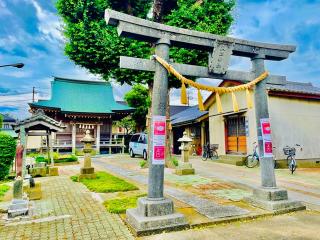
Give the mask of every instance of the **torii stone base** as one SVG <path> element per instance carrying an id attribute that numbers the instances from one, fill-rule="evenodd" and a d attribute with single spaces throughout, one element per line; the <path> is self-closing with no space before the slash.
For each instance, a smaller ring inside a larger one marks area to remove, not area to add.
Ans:
<path id="1" fill-rule="evenodd" d="M 307 208 L 306 207 L 302 202 L 294 200 L 288 199 L 288 195 L 287 190 L 283 189 L 275 188 L 264 188 L 260 187 L 262 188 L 257 188 L 253 190 L 253 195 L 247 198 L 245 200 L 254 206 L 267 210 L 272 211 L 287 211 L 304 210 Z"/>
<path id="2" fill-rule="evenodd" d="M 150 233 L 158 232 L 162 232 L 164 230 L 170 230 L 183 229 L 189 226 L 183 214 L 174 212 L 174 207 L 172 199 L 154 200 L 150 200 L 146 197 L 138 198 L 138 207 L 134 209 L 129 209 L 126 211 L 127 221 L 132 228 L 136 236 L 146 235 Z"/>

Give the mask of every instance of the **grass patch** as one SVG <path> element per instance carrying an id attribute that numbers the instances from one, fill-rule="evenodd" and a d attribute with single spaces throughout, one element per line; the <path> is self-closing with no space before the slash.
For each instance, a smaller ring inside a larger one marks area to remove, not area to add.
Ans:
<path id="1" fill-rule="evenodd" d="M 105 201 L 104 204 L 104 205 L 109 212 L 112 213 L 117 213 L 117 214 L 121 213 L 125 213 L 127 209 L 134 208 L 137 206 L 137 200 L 138 198 L 146 196 L 146 194 L 139 194 L 141 195 L 137 195 L 129 197 L 117 198 Z"/>
<path id="2" fill-rule="evenodd" d="M 0 185 L 0 202 L 1 202 L 3 197 L 5 194 L 10 188 L 8 185 Z"/>
<path id="3" fill-rule="evenodd" d="M 98 172 L 96 173 L 97 177 L 96 179 L 81 179 L 81 181 L 90 191 L 103 193 L 112 192 L 122 192 L 134 190 L 138 190 L 138 187 L 122 179 L 108 173 L 104 172 Z M 77 176 L 73 176 L 72 175 L 71 180 L 75 181 L 79 180 Z"/>
<path id="4" fill-rule="evenodd" d="M 74 182 L 78 182 L 78 176 L 76 174 L 75 176 L 71 176 L 70 179 Z"/>

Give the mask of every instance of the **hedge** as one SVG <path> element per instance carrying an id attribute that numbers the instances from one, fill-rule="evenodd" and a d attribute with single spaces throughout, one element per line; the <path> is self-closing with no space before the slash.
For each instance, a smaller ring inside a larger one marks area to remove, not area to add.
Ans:
<path id="1" fill-rule="evenodd" d="M 73 155 L 60 155 L 56 153 L 53 154 L 54 162 L 56 163 L 73 162 L 77 162 L 78 160 L 77 156 Z M 42 155 L 40 155 L 34 156 L 36 162 L 47 162 L 45 163 L 49 164 L 52 162 L 48 158 Z"/>
<path id="2" fill-rule="evenodd" d="M 12 137 L 11 136 L 4 133 L 0 132 L 0 180 L 2 180 L 9 174 L 10 168 L 13 162 L 15 156 L 16 150 L 16 140 Z"/>

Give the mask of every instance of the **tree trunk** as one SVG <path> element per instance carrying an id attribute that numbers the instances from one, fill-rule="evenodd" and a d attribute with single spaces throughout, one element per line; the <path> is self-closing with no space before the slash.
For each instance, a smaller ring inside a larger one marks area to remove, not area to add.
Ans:
<path id="1" fill-rule="evenodd" d="M 172 130 L 170 120 L 170 90 L 168 90 L 167 104 L 166 109 L 166 117 L 167 121 L 166 128 L 166 147 L 165 166 L 169 168 L 175 168 L 175 167 L 172 161 L 171 162 L 172 154 L 172 137 L 171 139 Z"/>
<path id="2" fill-rule="evenodd" d="M 159 22 L 162 23 L 163 21 L 163 17 L 169 13 L 170 13 L 172 9 L 176 8 L 177 4 L 177 0 L 154 0 L 153 7 L 153 19 L 155 22 Z"/>

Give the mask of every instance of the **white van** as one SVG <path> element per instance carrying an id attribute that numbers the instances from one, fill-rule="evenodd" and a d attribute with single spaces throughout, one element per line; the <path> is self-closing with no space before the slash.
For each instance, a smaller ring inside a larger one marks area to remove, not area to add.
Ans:
<path id="1" fill-rule="evenodd" d="M 130 157 L 135 157 L 135 155 L 139 155 L 143 156 L 143 159 L 147 160 L 147 152 L 148 146 L 147 141 L 148 137 L 146 133 L 138 133 L 133 135 L 129 143 L 129 149 Z"/>

